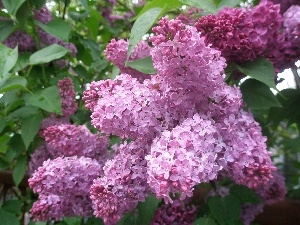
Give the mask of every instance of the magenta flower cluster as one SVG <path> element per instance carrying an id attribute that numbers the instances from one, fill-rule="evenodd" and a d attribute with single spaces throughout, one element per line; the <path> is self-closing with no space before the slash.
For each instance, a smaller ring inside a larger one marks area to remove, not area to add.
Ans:
<path id="1" fill-rule="evenodd" d="M 226 58 L 227 62 L 233 62 L 242 63 L 247 61 L 251 61 L 258 57 L 265 57 L 270 60 L 278 71 L 281 71 L 287 68 L 299 59 L 299 48 L 291 47 L 293 39 L 286 37 L 292 34 L 288 28 L 291 24 L 289 19 L 293 14 L 295 23 L 297 19 L 295 7 L 292 13 L 286 12 L 285 16 L 280 15 L 280 5 L 274 5 L 271 1 L 263 0 L 260 4 L 252 8 L 247 9 L 241 8 L 225 8 L 221 10 L 215 15 L 209 15 L 201 17 L 200 18 L 195 25 L 202 37 L 205 37 L 205 42 L 212 45 L 215 48 L 221 51 L 222 55 Z M 285 32 L 281 32 L 283 28 Z"/>
<path id="2" fill-rule="evenodd" d="M 223 71 L 226 66 L 225 60 L 219 51 L 207 46 L 205 40 L 194 27 L 184 25 L 180 20 L 170 20 L 163 18 L 157 27 L 153 28 L 154 36 L 150 39 L 153 45 L 150 51 L 157 74 L 150 76 L 140 82 L 129 74 L 123 73 L 112 80 L 93 82 L 85 92 L 83 98 L 86 103 L 86 107 L 92 111 L 92 125 L 109 135 L 116 135 L 131 142 L 125 142 L 115 149 L 116 157 L 107 161 L 104 167 L 104 176 L 95 180 L 90 191 L 95 216 L 103 218 L 105 224 L 116 224 L 123 214 L 136 206 L 138 201 L 143 201 L 149 192 L 153 193 L 159 198 L 163 198 L 167 204 L 175 201 L 173 194 L 178 194 L 182 201 L 193 194 L 194 186 L 200 183 L 215 180 L 221 177 L 229 177 L 237 183 L 245 185 L 251 188 L 256 188 L 267 183 L 272 177 L 272 172 L 276 170 L 266 149 L 266 138 L 262 136 L 261 129 L 258 123 L 254 121 L 252 114 L 243 110 L 244 104 L 242 100 L 240 90 L 236 87 L 230 87 L 223 80 Z M 106 52 L 119 52 L 121 41 L 113 41 Z M 112 56 L 113 60 L 117 61 L 117 56 Z"/>

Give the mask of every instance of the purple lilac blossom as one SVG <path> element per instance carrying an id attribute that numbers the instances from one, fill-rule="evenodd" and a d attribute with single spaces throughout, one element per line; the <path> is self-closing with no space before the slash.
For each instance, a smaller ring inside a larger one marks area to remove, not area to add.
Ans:
<path id="1" fill-rule="evenodd" d="M 61 124 L 62 125 L 51 126 L 46 129 L 43 133 L 48 151 L 55 157 L 66 156 L 83 156 L 98 160 L 99 161 L 103 157 L 107 156 L 107 149 L 109 144 L 109 140 L 107 136 L 103 136 L 100 134 L 92 134 L 88 128 L 84 125 Z"/>
<path id="2" fill-rule="evenodd" d="M 163 115 L 161 114 L 162 110 L 160 108 L 164 106 L 157 91 L 147 84 L 147 80 L 143 84 L 139 83 L 137 79 L 133 78 L 129 75 L 125 74 L 121 74 L 113 81 L 108 80 L 95 82 L 91 84 L 89 89 L 84 92 L 83 100 L 86 102 L 86 107 L 92 110 L 92 125 L 98 129 L 108 134 L 113 134 L 125 138 L 137 139 L 139 137 L 144 137 L 148 139 L 154 138 L 163 128 Z"/>
<path id="3" fill-rule="evenodd" d="M 160 137 L 155 139 L 154 140 L 151 146 L 151 151 L 150 155 L 146 156 L 147 163 L 148 181 L 149 185 L 158 198 L 164 198 L 165 202 L 173 202 L 168 193 L 181 193 L 180 199 L 184 199 L 193 195 L 193 187 L 197 184 L 216 179 L 218 171 L 222 168 L 215 162 L 218 152 L 223 143 L 215 144 L 220 137 L 212 119 L 208 118 L 204 115 L 195 114 L 192 118 L 188 118 L 180 125 L 176 127 L 171 131 L 164 131 Z"/>
<path id="4" fill-rule="evenodd" d="M 284 14 L 287 10 L 288 9 L 293 5 L 300 5 L 300 0 L 268 0 L 274 3 L 275 4 L 280 4 L 280 10 L 281 14 Z"/>
<path id="5" fill-rule="evenodd" d="M 255 189 L 256 192 L 260 197 L 263 201 L 265 205 L 271 205 L 280 201 L 284 200 L 287 190 L 285 184 L 285 179 L 283 175 L 278 172 L 273 172 L 272 174 L 273 178 L 271 180 L 270 179 L 266 185 L 262 186 L 257 189 Z"/>
<path id="6" fill-rule="evenodd" d="M 192 225 L 196 219 L 197 213 L 197 207 L 193 205 L 185 204 L 185 202 L 182 202 L 178 200 L 174 200 L 173 203 L 168 204 L 164 204 L 157 209 L 151 223 L 151 225 L 164 225 L 173 224 L 188 225 Z"/>
<path id="7" fill-rule="evenodd" d="M 35 193 L 39 194 L 39 199 L 34 203 L 30 212 L 34 220 L 44 221 L 53 219 L 58 220 L 65 216 L 92 216 L 93 212 L 92 207 L 92 203 L 89 197 L 89 191 L 93 181 L 95 179 L 102 174 L 102 169 L 98 162 L 89 158 L 73 156 L 74 157 L 59 157 L 53 160 L 48 160 L 44 162 L 42 166 L 37 169 L 33 175 L 28 181 L 30 186 Z"/>
<path id="8" fill-rule="evenodd" d="M 126 41 L 122 39 L 117 41 L 113 38 L 110 43 L 107 46 L 105 51 L 104 51 L 106 58 L 110 61 L 120 69 L 121 73 L 126 73 L 137 79 L 142 82 L 144 79 L 149 78 L 149 75 L 145 74 L 142 73 L 132 68 L 124 66 L 127 60 L 128 41 Z M 150 56 L 150 46 L 144 41 L 142 41 L 136 45 L 131 54 L 128 61 L 132 61 Z"/>
<path id="9" fill-rule="evenodd" d="M 65 79 L 59 80 L 57 85 L 59 89 L 60 96 L 62 101 L 62 115 L 63 117 L 67 117 L 74 114 L 77 110 L 78 106 L 75 99 L 75 92 L 73 82 L 71 78 L 67 77 Z"/>
<path id="10" fill-rule="evenodd" d="M 247 61 L 251 61 L 260 56 L 264 56 L 268 58 L 269 55 L 274 55 L 273 51 L 277 51 L 278 45 L 281 45 L 282 37 L 280 31 L 282 24 L 282 17 L 279 11 L 280 10 L 280 6 L 267 1 L 261 1 L 260 4 L 248 10 L 241 8 L 225 8 L 221 10 L 215 15 L 208 15 L 200 18 L 198 22 L 195 25 L 201 36 L 205 37 L 207 44 L 212 44 L 212 46 L 220 50 L 228 62 L 234 62 L 241 63 Z"/>
<path id="11" fill-rule="evenodd" d="M 242 205 L 241 210 L 241 220 L 242 220 L 244 225 L 250 225 L 252 221 L 256 218 L 256 216 L 262 212 L 263 212 L 263 209 L 264 205 L 262 204 L 256 204 L 246 203 Z"/>
<path id="12" fill-rule="evenodd" d="M 205 43 L 205 39 L 201 37 L 195 28 L 185 25 L 179 20 L 169 20 L 163 18 L 153 30 L 156 34 L 150 39 L 154 46 L 150 51 L 157 73 L 141 83 L 127 74 L 121 74 L 114 80 L 93 82 L 85 92 L 83 99 L 86 103 L 86 107 L 92 111 L 92 124 L 98 129 L 108 134 L 114 134 L 124 138 L 130 138 L 130 143 L 121 145 L 115 158 L 107 162 L 104 168 L 104 176 L 96 180 L 91 189 L 91 194 L 96 217 L 102 217 L 107 224 L 115 224 L 125 212 L 135 207 L 138 201 L 143 201 L 148 181 L 149 189 L 160 198 L 164 198 L 166 202 L 173 202 L 168 194 L 180 192 L 182 200 L 192 195 L 194 185 L 216 179 L 218 175 L 230 177 L 236 182 L 256 189 L 260 184 L 264 185 L 272 177 L 271 173 L 275 168 L 266 149 L 266 138 L 262 136 L 261 129 L 250 113 L 243 111 L 243 103 L 240 90 L 236 87 L 229 87 L 223 80 L 224 69 L 226 65 L 225 60 L 219 51 L 209 47 Z M 133 183 L 138 185 L 133 186 L 128 191 L 128 187 Z M 134 173 L 131 168 L 138 168 Z"/>
<path id="13" fill-rule="evenodd" d="M 104 167 L 104 176 L 94 180 L 93 184 L 91 188 L 90 196 L 93 203 L 94 215 L 103 219 L 106 225 L 109 224 L 115 224 L 121 218 L 123 214 L 131 210 L 136 207 L 139 201 L 144 201 L 149 190 L 146 180 L 146 162 L 144 157 L 149 148 L 148 144 L 141 140 L 139 141 L 135 141 L 128 144 L 126 142 L 117 149 L 117 154 L 114 159 L 107 161 Z"/>
<path id="14" fill-rule="evenodd" d="M 10 48 L 15 48 L 17 45 L 18 47 L 18 52 L 21 53 L 28 52 L 32 52 L 36 50 L 36 44 L 33 38 L 23 30 L 17 30 L 11 34 L 8 38 L 3 41 L 3 44 Z"/>
<path id="15" fill-rule="evenodd" d="M 43 162 L 49 159 L 53 159 L 53 158 L 52 154 L 50 154 L 47 148 L 45 143 L 44 143 L 38 147 L 31 155 L 31 157 L 29 163 L 29 174 L 32 175 L 37 168 L 43 164 Z"/>

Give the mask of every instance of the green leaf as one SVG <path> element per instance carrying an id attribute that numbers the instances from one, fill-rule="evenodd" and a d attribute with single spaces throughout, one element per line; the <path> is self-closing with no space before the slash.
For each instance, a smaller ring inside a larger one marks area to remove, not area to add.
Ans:
<path id="1" fill-rule="evenodd" d="M 250 189 L 245 186 L 239 185 L 235 185 L 230 188 L 230 194 L 234 195 L 238 199 L 241 204 L 244 203 L 257 203 L 261 202 L 260 198 L 259 197 L 254 191 L 253 189 Z"/>
<path id="2" fill-rule="evenodd" d="M 52 20 L 46 24 L 44 24 L 38 21 L 35 21 L 36 25 L 37 25 L 45 31 L 50 34 L 64 41 L 69 41 L 69 39 L 71 28 L 69 24 L 69 23 L 64 20 L 60 19 L 54 19 L 56 20 Z"/>
<path id="3" fill-rule="evenodd" d="M 9 20 L 4 20 L 0 21 L 0 31 L 1 29 L 0 36 L 0 42 L 2 42 L 12 33 L 14 29 L 14 25 L 13 21 Z"/>
<path id="4" fill-rule="evenodd" d="M 126 66 L 128 66 L 141 72 L 147 74 L 156 74 L 157 72 L 153 65 L 153 62 L 151 56 L 143 58 L 133 61 L 128 61 L 126 62 Z"/>
<path id="5" fill-rule="evenodd" d="M 218 11 L 223 8 L 226 7 L 233 7 L 237 6 L 240 2 L 240 0 L 223 0 L 217 4 Z"/>
<path id="6" fill-rule="evenodd" d="M 80 216 L 76 217 L 64 217 L 63 221 L 68 225 L 81 225 L 82 223 L 82 217 L 78 217 Z"/>
<path id="7" fill-rule="evenodd" d="M 161 201 L 161 199 L 158 199 L 154 196 L 150 196 L 144 201 L 146 202 L 140 202 L 138 205 L 138 224 L 146 224 L 144 225 L 150 224 L 154 215 L 158 205 Z"/>
<path id="8" fill-rule="evenodd" d="M 26 147 L 23 140 L 21 135 L 19 134 L 14 134 L 14 135 L 11 139 L 9 143 L 9 146 L 11 149 L 12 150 L 10 154 L 11 159 L 10 160 L 14 159 L 14 158 L 19 156 L 21 154 L 26 150 Z"/>
<path id="9" fill-rule="evenodd" d="M 26 89 L 27 81 L 24 77 L 16 76 L 15 76 L 7 79 L 5 83 L 1 86 L 0 87 L 0 93 L 6 92 L 15 89 Z"/>
<path id="10" fill-rule="evenodd" d="M 239 201 L 237 198 L 231 195 L 229 195 L 223 198 L 219 196 L 215 196 L 210 198 L 208 202 L 209 207 L 210 211 L 215 219 L 217 220 L 218 224 L 223 225 L 228 225 L 235 224 L 236 221 L 239 220 L 240 216 L 240 211 L 241 209 Z"/>
<path id="11" fill-rule="evenodd" d="M 287 89 L 280 91 L 276 96 L 279 101 L 283 107 L 281 108 L 276 107 L 272 108 L 271 109 L 269 115 L 269 121 L 271 121 L 275 123 L 279 123 L 281 121 L 288 120 L 288 124 L 293 124 L 291 123 L 299 122 L 300 113 L 299 109 L 300 101 L 300 95 L 299 90 L 291 89 Z"/>
<path id="12" fill-rule="evenodd" d="M 22 213 L 21 209 L 22 201 L 18 199 L 12 199 L 5 201 L 1 207 L 1 209 L 7 211 L 5 212 L 10 212 L 16 214 L 16 215 L 20 215 Z"/>
<path id="13" fill-rule="evenodd" d="M 4 118 L 0 118 L 0 134 L 6 126 L 6 120 Z"/>
<path id="14" fill-rule="evenodd" d="M 19 55 L 18 59 L 15 65 L 12 70 L 12 73 L 15 73 L 27 67 L 29 64 L 30 53 L 24 53 L 20 55 Z"/>
<path id="15" fill-rule="evenodd" d="M 206 218 L 200 218 L 196 220 L 193 224 L 194 225 L 217 225 L 217 224 L 212 218 L 208 217 Z"/>
<path id="16" fill-rule="evenodd" d="M 243 95 L 243 100 L 246 102 L 247 106 L 253 109 L 268 109 L 272 107 L 281 107 L 280 103 L 275 96 L 268 86 L 261 82 L 254 79 L 248 79 L 242 83 L 240 87 Z"/>
<path id="17" fill-rule="evenodd" d="M 85 225 L 104 225 L 103 221 L 99 218 L 91 217 L 90 216 L 84 224 Z"/>
<path id="18" fill-rule="evenodd" d="M 152 26 L 161 15 L 164 9 L 163 8 L 155 7 L 156 8 L 152 8 L 142 14 L 135 22 L 132 28 L 130 36 L 128 50 L 127 54 L 127 58 L 129 58 L 130 55 L 133 50 L 133 49 L 140 41 L 143 36 Z"/>
<path id="19" fill-rule="evenodd" d="M 0 86 L 2 86 L 10 76 L 9 71 L 13 68 L 17 61 L 18 57 L 18 49 L 17 47 L 13 49 L 7 47 L 1 44 L 0 45 Z"/>
<path id="20" fill-rule="evenodd" d="M 47 0 L 29 0 L 31 4 L 32 5 L 37 9 L 38 9 L 45 5 L 46 1 Z"/>
<path id="21" fill-rule="evenodd" d="M 204 10 L 210 13 L 216 13 L 218 10 L 217 4 L 215 0 L 181 0 L 179 1 L 186 5 L 199 8 Z"/>
<path id="22" fill-rule="evenodd" d="M 39 109 L 37 107 L 29 105 L 22 107 L 16 110 L 8 115 L 8 118 L 24 118 L 32 116 L 36 114 L 37 114 Z"/>
<path id="23" fill-rule="evenodd" d="M 58 86 L 52 86 L 45 89 L 38 91 L 32 96 L 29 99 L 29 103 L 30 105 L 38 107 L 45 110 L 49 112 L 53 112 L 57 114 L 61 114 L 62 111 L 61 106 L 61 101 L 59 91 L 57 87 Z"/>
<path id="24" fill-rule="evenodd" d="M 32 142 L 40 127 L 40 125 L 43 119 L 43 117 L 41 113 L 39 113 L 35 115 L 30 117 L 25 118 L 22 120 L 21 129 L 21 135 L 27 149 L 30 143 Z"/>
<path id="25" fill-rule="evenodd" d="M 258 58 L 251 62 L 247 62 L 242 65 L 237 65 L 237 67 L 241 72 L 250 77 L 259 81 L 260 81 L 265 84 L 269 87 L 274 89 L 277 90 L 274 80 L 274 68 L 271 62 L 264 58 Z"/>
<path id="26" fill-rule="evenodd" d="M 60 45 L 56 44 L 52 44 L 52 45 L 46 47 L 32 54 L 29 59 L 30 65 L 40 64 L 47 63 L 56 59 L 58 59 L 62 57 L 68 53 L 69 51 L 68 49 Z"/>
<path id="27" fill-rule="evenodd" d="M 25 155 L 21 155 L 17 160 L 17 162 L 15 168 L 13 170 L 13 174 L 12 174 L 15 185 L 18 186 L 24 177 L 25 173 L 26 173 L 27 165 L 27 159 Z"/>
<path id="28" fill-rule="evenodd" d="M 1 225 L 20 225 L 20 224 L 18 217 L 14 214 L 9 212 L 3 211 L 5 210 L 0 209 L 0 215 L 1 221 Z"/>
<path id="29" fill-rule="evenodd" d="M 7 9 L 8 13 L 13 14 L 11 15 L 15 16 L 18 10 L 21 6 L 26 0 L 2 0 L 2 2 L 5 8 Z"/>
<path id="30" fill-rule="evenodd" d="M 179 9 L 184 4 L 179 0 L 163 0 L 165 1 L 159 0 L 153 0 L 145 5 L 136 17 L 137 18 L 141 15 L 148 10 L 152 8 L 162 8 L 167 7 L 164 9 L 168 10 L 175 9 Z"/>

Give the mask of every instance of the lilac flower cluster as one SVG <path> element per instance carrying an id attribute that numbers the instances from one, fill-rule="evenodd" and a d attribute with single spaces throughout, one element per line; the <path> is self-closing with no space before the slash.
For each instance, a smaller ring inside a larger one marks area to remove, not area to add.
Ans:
<path id="1" fill-rule="evenodd" d="M 275 4 L 280 4 L 280 10 L 281 14 L 285 13 L 287 10 L 288 9 L 292 6 L 295 5 L 300 5 L 300 1 L 298 0 L 283 0 L 285 1 L 279 0 L 268 0 L 274 3 Z"/>
<path id="2" fill-rule="evenodd" d="M 211 45 L 221 51 L 227 62 L 231 62 L 242 63 L 250 60 L 251 61 L 260 56 L 267 58 L 272 62 L 275 68 L 276 72 L 280 72 L 287 68 L 290 68 L 300 58 L 299 41 L 299 6 L 295 5 L 290 7 L 282 16 L 280 13 L 280 4 L 275 5 L 271 1 L 263 0 L 260 4 L 252 8 L 247 9 L 241 8 L 225 8 L 221 10 L 215 15 L 209 15 L 201 17 L 195 25 L 197 29 L 205 39 L 206 43 Z"/>
<path id="3" fill-rule="evenodd" d="M 58 85 L 62 102 L 62 106 L 63 116 L 52 114 L 43 121 L 39 135 L 45 139 L 41 146 L 37 148 L 31 156 L 31 160 L 29 164 L 31 177 L 29 180 L 29 185 L 39 196 L 38 201 L 34 203 L 31 211 L 31 215 L 36 220 L 40 220 L 44 221 L 53 219 L 58 220 L 65 216 L 92 216 L 93 212 L 89 191 L 94 179 L 103 175 L 103 164 L 113 155 L 108 152 L 109 141 L 108 137 L 99 133 L 93 134 L 90 131 L 85 125 L 75 125 L 70 123 L 70 115 L 74 113 L 77 109 L 77 105 L 75 101 L 75 93 L 72 80 L 68 77 L 58 81 Z"/>
<path id="4" fill-rule="evenodd" d="M 65 79 L 59 80 L 57 85 L 59 88 L 59 90 L 62 102 L 62 115 L 63 117 L 67 117 L 73 114 L 77 111 L 78 106 L 75 100 L 75 92 L 72 80 L 71 78 L 66 77 Z"/>
<path id="5" fill-rule="evenodd" d="M 64 158 L 59 157 L 53 160 L 48 160 L 44 162 L 42 166 L 38 168 L 30 179 L 28 180 L 29 184 L 33 191 L 39 194 L 39 198 L 33 205 L 31 211 L 31 215 L 35 220 L 44 221 L 51 219 L 59 220 L 64 216 L 91 216 L 93 212 L 91 202 L 89 198 L 89 191 L 93 180 L 97 178 L 101 173 L 102 168 L 97 161 L 89 158 L 73 156 Z"/>
<path id="6" fill-rule="evenodd" d="M 153 30 L 155 34 L 150 39 L 153 45 L 150 51 L 157 73 L 140 82 L 126 73 L 121 74 L 113 80 L 109 80 L 93 82 L 84 93 L 83 99 L 86 103 L 86 107 L 92 111 L 92 125 L 109 135 L 113 134 L 126 139 L 130 138 L 130 143 L 126 142 L 116 149 L 116 156 L 111 160 L 107 161 L 104 167 L 104 176 L 95 180 L 91 188 L 91 196 L 95 215 L 104 219 L 106 224 L 115 224 L 121 218 L 122 214 L 136 206 L 138 201 L 143 201 L 149 190 L 160 198 L 164 198 L 166 203 L 175 201 L 170 195 L 179 193 L 181 201 L 192 195 L 194 185 L 213 180 L 223 176 L 233 179 L 236 183 L 246 185 L 251 188 L 256 188 L 267 183 L 272 177 L 272 172 L 276 169 L 270 160 L 270 155 L 266 149 L 266 138 L 262 136 L 261 129 L 251 114 L 241 109 L 244 105 L 239 88 L 228 86 L 223 80 L 223 70 L 226 66 L 225 60 L 219 51 L 206 45 L 205 40 L 194 27 L 184 25 L 180 20 L 170 20 L 163 18 Z M 117 60 L 117 55 L 107 53 L 122 68 L 123 62 Z M 122 40 L 117 43 L 127 45 Z"/>
<path id="7" fill-rule="evenodd" d="M 197 211 L 197 207 L 193 205 L 187 204 L 178 200 L 174 200 L 173 203 L 168 204 L 164 204 L 158 208 L 152 220 L 151 225 L 176 224 L 185 225 L 192 225 L 196 218 Z"/>
<path id="8" fill-rule="evenodd" d="M 207 44 L 212 44 L 212 46 L 220 50 L 228 62 L 237 62 L 239 63 L 253 60 L 259 56 L 267 56 L 273 52 L 280 43 L 282 37 L 280 33 L 280 29 L 282 25 L 282 17 L 279 11 L 280 9 L 279 5 L 275 5 L 267 1 L 261 1 L 260 4 L 248 10 L 241 8 L 225 8 L 221 10 L 215 15 L 209 15 L 201 17 L 195 25 L 197 29 L 205 39 Z"/>
<path id="9" fill-rule="evenodd" d="M 112 160 L 108 160 L 103 168 L 104 172 L 104 176 L 94 180 L 93 184 L 91 188 L 90 196 L 93 203 L 94 214 L 98 217 L 100 217 L 104 220 L 105 224 L 114 224 L 122 217 L 124 213 L 136 207 L 139 201 L 144 201 L 149 190 L 146 180 L 146 166 L 145 155 L 147 152 L 148 145 L 144 141 L 134 142 L 121 144 L 117 150 L 116 148 L 117 155 Z"/>

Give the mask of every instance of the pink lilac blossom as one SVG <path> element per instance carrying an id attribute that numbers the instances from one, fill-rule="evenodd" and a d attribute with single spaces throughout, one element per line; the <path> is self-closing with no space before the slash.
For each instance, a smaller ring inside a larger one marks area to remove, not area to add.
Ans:
<path id="1" fill-rule="evenodd" d="M 80 125 L 78 126 L 70 124 L 60 124 L 62 125 L 51 126 L 46 129 L 43 134 L 45 139 L 46 145 L 49 152 L 51 154 L 55 157 L 64 156 L 83 156 L 98 160 L 99 161 L 107 155 L 107 150 L 109 143 L 109 138 L 100 134 L 92 134 L 88 128 L 84 125 Z"/>
<path id="2" fill-rule="evenodd" d="M 92 111 L 92 124 L 98 129 L 108 134 L 114 134 L 132 141 L 128 144 L 123 144 L 116 150 L 117 154 L 115 158 L 107 162 L 104 168 L 104 176 L 96 180 L 90 189 L 96 217 L 102 217 L 107 224 L 114 224 L 121 218 L 122 214 L 129 210 L 145 197 L 145 190 L 150 190 L 160 198 L 164 198 L 165 202 L 172 202 L 170 193 L 181 193 L 181 200 L 192 195 L 193 187 L 199 183 L 217 179 L 218 175 L 230 177 L 236 182 L 252 188 L 257 188 L 261 182 L 262 186 L 272 177 L 271 173 L 275 168 L 266 149 L 266 138 L 262 136 L 261 129 L 254 120 L 252 115 L 242 110 L 244 105 L 239 88 L 227 86 L 223 80 L 223 70 L 226 66 L 225 59 L 220 56 L 220 51 L 208 47 L 205 42 L 195 28 L 185 25 L 179 20 L 168 20 L 164 17 L 154 29 L 155 34 L 151 39 L 154 46 L 150 51 L 157 73 L 141 83 L 127 74 L 122 74 L 113 80 L 93 82 L 89 89 L 85 91 L 83 99 L 86 103 L 86 107 Z M 136 188 L 127 188 L 134 183 Z M 138 168 L 134 172 L 129 168 Z M 145 185 L 146 180 L 149 186 Z"/>
<path id="3" fill-rule="evenodd" d="M 185 202 L 182 202 L 178 200 L 174 200 L 173 203 L 168 204 L 164 204 L 157 209 L 155 214 L 152 220 L 151 225 L 164 225 L 173 224 L 188 225 L 192 225 L 196 219 L 197 211 L 197 207 L 193 205 L 185 204 Z"/>
<path id="4" fill-rule="evenodd" d="M 222 139 L 225 145 L 222 151 L 220 151 L 218 158 L 218 164 L 222 166 L 226 175 L 233 179 L 236 183 L 245 185 L 252 189 L 266 184 L 272 177 L 271 173 L 277 169 L 273 164 L 270 157 L 271 153 L 266 150 L 266 137 L 262 136 L 261 129 L 259 125 L 254 119 L 251 113 L 240 110 L 237 115 L 231 114 L 224 118 L 220 118 L 216 126 L 222 137 Z"/>
<path id="5" fill-rule="evenodd" d="M 181 193 L 180 199 L 185 199 L 188 195 L 190 198 L 193 194 L 193 187 L 197 184 L 216 179 L 218 171 L 222 168 L 215 162 L 219 150 L 223 143 L 216 144 L 219 134 L 214 125 L 214 121 L 202 115 L 195 114 L 192 118 L 188 118 L 181 124 L 176 127 L 171 131 L 164 131 L 160 137 L 155 139 L 154 140 L 151 146 L 151 153 L 146 157 L 148 169 L 147 169 L 149 185 L 158 198 L 164 198 L 165 202 L 173 202 L 169 195 L 171 193 Z"/>
<path id="6" fill-rule="evenodd" d="M 125 138 L 136 139 L 140 137 L 145 137 L 149 139 L 153 138 L 164 128 L 162 123 L 163 119 L 162 111 L 160 108 L 164 106 L 160 99 L 159 93 L 149 85 L 139 83 L 137 79 L 133 78 L 129 75 L 125 74 L 121 74 L 114 80 L 93 82 L 90 86 L 90 88 L 84 92 L 83 99 L 86 103 L 86 107 L 92 110 L 92 125 L 98 129 L 108 134 L 113 134 Z"/>
<path id="7" fill-rule="evenodd" d="M 122 39 L 117 41 L 113 38 L 110 43 L 107 46 L 105 51 L 104 51 L 106 58 L 110 61 L 120 69 L 121 73 L 125 73 L 129 74 L 133 77 L 138 79 L 139 81 L 143 81 L 144 79 L 149 78 L 149 75 L 145 74 L 142 73 L 125 65 L 127 59 L 128 41 L 126 41 Z M 144 41 L 142 41 L 136 45 L 131 54 L 128 61 L 132 61 L 150 56 L 150 46 Z"/>
<path id="8" fill-rule="evenodd" d="M 39 198 L 37 202 L 35 202 L 31 210 L 31 215 L 35 220 L 44 221 L 53 219 L 58 220 L 65 216 L 91 216 L 93 212 L 92 207 L 92 203 L 89 198 L 89 191 L 93 181 L 95 179 L 102 174 L 102 169 L 98 162 L 89 158 L 73 156 L 74 157 L 59 157 L 53 160 L 48 160 L 44 162 L 42 166 L 37 169 L 33 175 L 28 181 L 30 186 L 35 193 L 39 194 Z"/>
<path id="9" fill-rule="evenodd" d="M 75 92 L 73 82 L 71 78 L 67 77 L 65 79 L 59 80 L 57 85 L 59 89 L 60 96 L 62 101 L 62 115 L 63 117 L 67 117 L 73 114 L 77 111 L 78 106 L 75 100 Z"/>
<path id="10" fill-rule="evenodd" d="M 51 126 L 65 124 L 71 124 L 70 122 L 70 118 L 68 117 L 59 117 L 58 115 L 54 114 L 50 114 L 50 116 L 43 119 L 43 120 L 40 127 L 38 134 L 39 136 L 43 136 L 44 131 L 49 127 Z"/>
<path id="11" fill-rule="evenodd" d="M 154 27 L 153 30 L 160 32 L 151 37 L 151 40 L 155 46 L 152 48 L 151 53 L 154 64 L 158 74 L 151 78 L 152 83 L 156 85 L 158 90 L 161 94 L 162 98 L 165 98 L 167 102 L 166 109 L 171 115 L 173 119 L 179 121 L 188 117 L 192 117 L 197 111 L 201 111 L 208 106 L 208 98 L 217 90 L 223 85 L 223 70 L 226 65 L 224 58 L 220 56 L 220 52 L 207 46 L 204 42 L 204 38 L 200 37 L 195 28 L 189 26 L 185 26 L 180 20 L 170 20 L 170 25 L 165 17 L 159 23 L 159 27 Z M 170 27 L 170 32 L 167 31 Z"/>
<path id="12" fill-rule="evenodd" d="M 104 167 L 104 176 L 95 180 L 94 181 L 91 187 L 90 196 L 93 203 L 94 215 L 103 219 L 106 224 L 116 224 L 123 214 L 136 207 L 139 201 L 144 201 L 149 190 L 146 180 L 146 162 L 144 158 L 149 149 L 148 144 L 141 140 L 139 141 L 135 141 L 128 144 L 127 143 L 121 144 L 117 150 L 117 154 L 114 159 L 107 161 Z"/>

